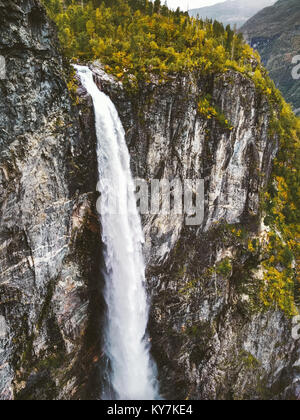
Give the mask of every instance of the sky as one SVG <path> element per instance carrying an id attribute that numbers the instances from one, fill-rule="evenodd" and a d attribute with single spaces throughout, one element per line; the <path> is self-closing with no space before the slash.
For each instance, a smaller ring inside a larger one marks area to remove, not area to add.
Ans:
<path id="1" fill-rule="evenodd" d="M 167 0 L 167 3 L 170 8 L 175 9 L 179 7 L 183 10 L 187 10 L 187 4 L 189 4 L 189 9 L 198 8 L 208 6 L 210 6 L 217 3 L 223 2 L 226 0 Z M 164 1 L 161 2 L 164 3 Z"/>

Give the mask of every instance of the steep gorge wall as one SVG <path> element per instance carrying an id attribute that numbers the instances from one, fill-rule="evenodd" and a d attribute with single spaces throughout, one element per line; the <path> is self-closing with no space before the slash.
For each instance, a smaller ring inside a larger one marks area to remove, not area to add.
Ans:
<path id="1" fill-rule="evenodd" d="M 0 399 L 27 399 L 82 398 L 88 395 L 89 384 L 96 369 L 92 359 L 99 356 L 101 299 L 99 290 L 101 278 L 99 274 L 101 250 L 100 232 L 94 209 L 96 197 L 97 167 L 95 148 L 94 118 L 90 108 L 84 104 L 74 108 L 65 82 L 68 76 L 58 49 L 55 30 L 46 17 L 45 11 L 36 0 L 0 0 L 0 54 L 6 58 L 6 78 L 0 81 L 0 302 Z"/>

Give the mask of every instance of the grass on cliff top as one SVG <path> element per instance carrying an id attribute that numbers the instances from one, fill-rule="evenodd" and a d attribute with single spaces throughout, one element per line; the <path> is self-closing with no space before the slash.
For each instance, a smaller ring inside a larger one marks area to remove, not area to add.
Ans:
<path id="1" fill-rule="evenodd" d="M 266 222 L 275 233 L 279 231 L 282 239 L 298 263 L 293 275 L 289 264 L 289 276 L 284 277 L 280 255 L 275 249 L 269 263 L 265 263 L 266 283 L 265 301 L 281 305 L 276 299 L 286 283 L 290 286 L 292 276 L 299 282 L 300 243 L 300 122 L 286 103 L 261 64 L 259 56 L 244 41 L 241 35 L 217 22 L 199 20 L 189 17 L 187 13 L 171 11 L 158 0 L 111 0 L 42 0 L 46 7 L 49 15 L 57 24 L 61 44 L 66 56 L 72 61 L 88 62 L 92 60 L 100 60 L 105 66 L 106 71 L 119 79 L 127 88 L 136 90 L 155 79 L 163 83 L 172 75 L 192 72 L 197 75 L 223 73 L 233 69 L 253 81 L 259 93 L 268 99 L 271 112 L 270 131 L 270 138 L 277 138 L 280 143 L 280 150 L 275 161 L 273 173 L 268 190 L 263 197 Z M 221 118 L 208 101 L 202 101 L 199 105 L 199 111 L 202 116 Z M 224 118 L 224 123 L 231 130 L 230 123 Z"/>

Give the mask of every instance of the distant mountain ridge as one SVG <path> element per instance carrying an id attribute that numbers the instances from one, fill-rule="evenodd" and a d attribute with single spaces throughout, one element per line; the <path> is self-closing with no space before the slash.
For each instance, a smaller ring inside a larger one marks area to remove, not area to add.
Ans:
<path id="1" fill-rule="evenodd" d="M 217 20 L 221 22 L 225 25 L 235 26 L 239 28 L 248 21 L 247 20 L 253 16 L 258 12 L 265 7 L 273 5 L 275 2 L 275 0 L 229 0 L 209 7 L 204 7 L 195 9 L 191 9 L 189 12 L 191 16 L 197 17 L 198 16 L 205 19 L 206 18 Z"/>
<path id="2" fill-rule="evenodd" d="M 245 38 L 249 43 L 253 47 L 260 53 L 264 64 L 269 71 L 271 78 L 275 81 L 276 85 L 282 92 L 287 102 L 291 103 L 298 115 L 300 115 L 300 80 L 294 80 L 292 76 L 292 70 L 295 65 L 292 61 L 295 56 L 300 55 L 300 0 L 280 0 L 271 7 L 265 8 L 247 22 L 241 29 Z"/>

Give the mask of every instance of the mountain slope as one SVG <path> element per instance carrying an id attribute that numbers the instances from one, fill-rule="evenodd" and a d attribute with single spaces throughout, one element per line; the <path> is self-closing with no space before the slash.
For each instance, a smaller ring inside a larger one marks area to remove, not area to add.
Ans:
<path id="1" fill-rule="evenodd" d="M 203 19 L 207 18 L 220 21 L 225 25 L 229 24 L 233 26 L 235 25 L 238 27 L 242 26 L 250 17 L 254 16 L 257 12 L 263 8 L 274 4 L 275 0 L 227 0 L 227 1 L 208 7 L 204 7 L 190 10 L 189 12 L 191 16 L 197 17 L 198 16 Z"/>
<path id="2" fill-rule="evenodd" d="M 271 77 L 284 95 L 287 101 L 293 105 L 295 110 L 300 114 L 300 80 L 294 80 L 292 76 L 292 71 L 295 64 L 292 63 L 292 58 L 300 54 L 300 4 L 299 0 L 280 0 L 273 6 L 263 10 L 249 20 L 241 29 L 246 39 L 260 54 L 264 64 L 269 71 Z"/>

